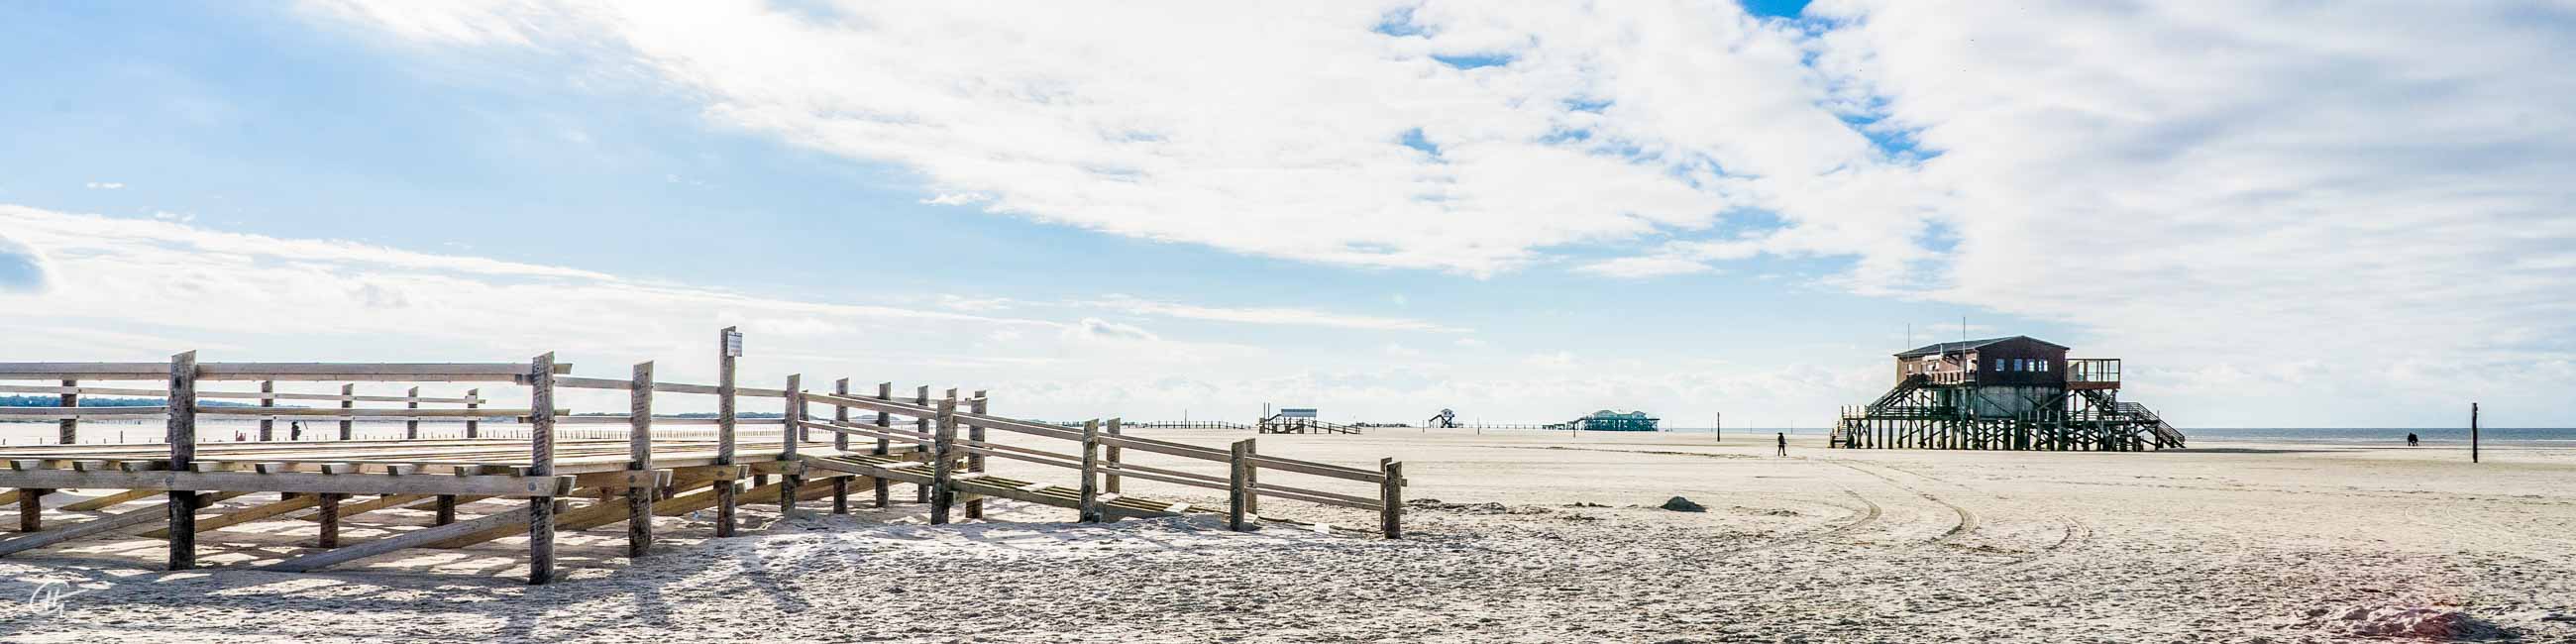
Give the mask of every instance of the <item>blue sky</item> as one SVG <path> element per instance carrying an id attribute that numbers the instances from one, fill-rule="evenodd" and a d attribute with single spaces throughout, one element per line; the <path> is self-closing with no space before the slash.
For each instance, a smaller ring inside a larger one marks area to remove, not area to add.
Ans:
<path id="1" fill-rule="evenodd" d="M 778 347 L 781 371 L 1022 388 L 1037 414 L 1175 416 L 1181 408 L 1243 414 L 1263 402 L 1326 407 L 1365 420 L 1404 420 L 1450 406 L 1492 420 L 1556 421 L 1594 408 L 1639 408 L 1686 420 L 1728 410 L 1737 423 L 1818 424 L 1883 385 L 1885 354 L 1917 338 L 2021 333 L 2125 352 L 2140 373 L 2224 386 L 2141 383 L 2137 394 L 2203 424 L 2428 424 L 2449 416 L 2430 395 L 2339 417 L 2289 413 L 2230 392 L 2321 401 L 2371 391 L 2369 378 L 2319 378 L 2355 368 L 2309 354 L 2159 359 L 2278 342 L 2212 338 L 2178 311 L 2210 311 L 2272 332 L 2426 304 L 2391 298 L 2313 308 L 2278 301 L 2321 274 L 2253 279 L 2262 264 L 2205 274 L 2160 266 L 2171 257 L 2070 251 L 2065 237 L 2174 239 L 2175 248 L 2242 259 L 2247 253 L 2199 246 L 2212 232 L 2252 252 L 2391 243 L 2367 227 L 2315 227 L 2320 187 L 2404 174 L 2348 158 L 2333 176 L 2236 178 L 2098 202 L 2080 184 L 2215 172 L 2280 150 L 2337 158 L 2333 140 L 2290 137 L 2241 146 L 2176 126 L 2229 114 L 2226 102 L 2118 121 L 2038 107 L 2034 120 L 2099 135 L 2099 151 L 2014 126 L 1920 81 L 1955 71 L 1874 68 L 1903 45 L 1871 31 L 1934 20 L 1928 13 L 1854 3 L 1642 6 L 1630 15 L 1516 16 L 1471 5 L 1369 4 L 1282 17 L 1266 52 L 1227 54 L 1247 74 L 1174 67 L 1122 71 L 1081 59 L 1032 69 L 1024 56 L 1097 45 L 1111 60 L 1171 61 L 1203 43 L 1131 33 L 1008 35 L 985 50 L 921 51 L 909 39 L 973 15 L 861 15 L 882 7 L 709 3 L 718 17 L 601 16 L 611 10 L 461 3 L 449 9 L 325 2 L 303 5 L 21 5 L 0 9 L 0 201 L 80 226 L 160 224 L 134 246 L 67 247 L 24 232 L 54 280 L 22 310 L 80 310 L 64 294 L 122 284 L 82 264 L 187 248 L 186 235 L 346 242 L 397 254 L 488 259 L 607 275 L 616 286 L 724 293 L 786 308 L 798 302 L 881 306 L 1010 321 L 824 322 Z M 144 359 L 184 348 L 135 338 L 227 347 L 227 360 L 313 356 L 318 347 L 399 354 L 380 340 L 412 332 L 329 298 L 255 293 L 346 324 L 336 338 L 82 311 L 19 319 L 22 333 L 78 326 L 130 335 L 11 350 L 15 359 Z M 2499 364 L 2529 375 L 2569 368 L 2564 323 L 2536 322 L 2567 271 L 2547 257 L 2510 273 L 2504 317 L 2352 331 L 2357 343 L 2429 330 L 2510 336 L 2517 343 L 2429 347 L 2503 355 Z M 629 331 L 651 342 L 429 333 L 392 347 L 516 356 L 592 348 L 593 364 L 642 361 L 641 346 L 686 351 L 715 325 L 680 316 Z M 321 269 L 403 302 L 465 297 L 454 278 L 360 256 Z M 2544 176 L 2494 188 L 2524 201 L 2436 214 L 2468 236 L 2435 241 L 2473 248 L 2477 230 L 2513 221 L 2563 223 Z M 2147 71 L 2068 64 L 2069 85 L 2250 84 L 2297 71 L 2229 67 Z M 1551 35 L 1562 27 L 1681 17 L 1675 34 Z M 2103 283 L 2049 282 L 2074 267 L 2117 266 Z M 601 306 L 558 315 L 621 322 L 650 314 Z M 2463 81 L 2463 107 L 2428 98 L 2416 111 L 2472 110 L 2485 96 Z M 1212 96 L 1286 96 L 1277 114 Z M 1681 66 L 1655 62 L 1678 42 L 1708 48 Z M 2244 227 L 2170 213 L 2216 207 Z M 1981 172 L 2054 175 L 1986 185 Z M 2098 225 L 2159 218 L 2143 235 Z M 2118 21 L 2074 10 L 2072 30 Z M 1419 32 L 1388 34 L 1383 16 L 1401 15 Z M 2316 94 L 2317 111 L 2369 121 Z M 927 358 L 949 348 L 977 359 L 953 364 Z M 254 267 L 295 265 L 289 254 L 250 259 Z M 1265 78 L 1267 64 L 1320 78 Z"/>

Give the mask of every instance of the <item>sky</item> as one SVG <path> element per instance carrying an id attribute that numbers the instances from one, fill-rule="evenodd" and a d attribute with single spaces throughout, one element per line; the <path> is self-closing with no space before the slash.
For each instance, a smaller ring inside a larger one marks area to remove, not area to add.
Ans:
<path id="1" fill-rule="evenodd" d="M 517 361 L 552 350 L 586 376 L 619 377 L 649 359 L 666 380 L 712 381 L 717 328 L 745 330 L 745 383 L 858 381 L 990 390 L 996 413 L 1042 418 L 1250 420 L 1265 405 L 1320 408 L 1328 420 L 1416 423 L 1448 407 L 1470 422 L 1554 422 L 1602 409 L 1645 410 L 1676 426 L 1817 427 L 1892 385 L 1889 353 L 1945 338 L 2029 335 L 2126 362 L 2127 395 L 2186 427 L 2455 426 L 2475 400 L 2491 426 L 2576 426 L 2576 89 L 2576 3 L 2407 3 L 1749 2 L 866 3 L 825 0 L 664 3 L 312 1 L 287 3 L 11 3 L 0 12 L 0 306 L 1 360 L 157 360 L 193 348 L 206 361 Z"/>

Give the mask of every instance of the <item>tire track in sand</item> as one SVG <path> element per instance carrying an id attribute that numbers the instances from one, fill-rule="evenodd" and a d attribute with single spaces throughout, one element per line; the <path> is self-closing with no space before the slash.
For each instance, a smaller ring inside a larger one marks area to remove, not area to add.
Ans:
<path id="1" fill-rule="evenodd" d="M 1882 506 L 1847 486 L 1836 484 L 1845 493 L 1864 505 L 1854 520 L 1834 528 L 1784 537 L 1763 544 L 1730 550 L 1726 552 L 1746 552 L 1772 549 L 1846 534 L 1868 526 L 1880 520 L 1884 513 Z M 1508 449 L 1561 450 L 1586 451 L 1724 459 L 1754 458 L 1734 455 L 1662 450 L 1633 450 L 1556 446 L 1476 445 L 1481 447 Z M 1965 514 L 1966 509 L 1950 506 L 1954 510 Z M 1907 488 L 1911 492 L 1929 498 L 1933 497 Z M 1960 532 L 1955 526 L 1951 532 Z"/>
<path id="2" fill-rule="evenodd" d="M 1893 486 L 1907 491 L 1951 510 L 1957 517 L 1957 521 L 1951 529 L 1925 543 L 1939 545 L 1946 545 L 1960 537 L 1971 533 L 1978 527 L 1978 518 L 1975 513 L 1964 507 L 1908 485 L 1884 474 L 1864 468 L 1844 459 L 1818 458 L 1818 461 L 1839 466 L 1877 478 Z"/>

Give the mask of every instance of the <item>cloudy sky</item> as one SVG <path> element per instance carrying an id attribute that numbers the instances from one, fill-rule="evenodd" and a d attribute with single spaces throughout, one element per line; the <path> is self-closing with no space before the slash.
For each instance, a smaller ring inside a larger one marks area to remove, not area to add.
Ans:
<path id="1" fill-rule="evenodd" d="M 548 349 L 599 377 L 654 358 L 668 379 L 710 380 L 715 329 L 739 324 L 750 336 L 746 381 L 853 379 L 993 389 L 997 412 L 1050 418 L 1247 419 L 1264 403 L 1316 407 L 1341 420 L 1416 421 L 1446 406 L 1487 422 L 1552 422 L 1601 408 L 1646 409 L 1676 425 L 1817 426 L 1888 386 L 1887 353 L 1945 337 L 2027 334 L 2128 361 L 2129 394 L 2185 426 L 2450 426 L 2477 400 L 2500 425 L 2576 426 L 2576 72 L 2576 3 L 2457 3 L 1749 2 L 872 3 L 804 0 L 625 3 L 333 1 L 299 3 L 27 4 L 0 8 L 0 332 L 0 360 L 156 360 L 192 347 L 208 360 L 519 360 Z"/>

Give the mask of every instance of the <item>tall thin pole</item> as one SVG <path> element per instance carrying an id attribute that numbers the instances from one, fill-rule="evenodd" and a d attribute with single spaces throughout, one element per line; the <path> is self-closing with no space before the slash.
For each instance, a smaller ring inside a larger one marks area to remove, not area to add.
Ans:
<path id="1" fill-rule="evenodd" d="M 2479 403 L 2473 402 L 2471 420 L 2472 448 L 2472 463 L 2478 463 L 2480 459 Z"/>

